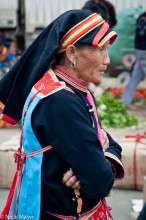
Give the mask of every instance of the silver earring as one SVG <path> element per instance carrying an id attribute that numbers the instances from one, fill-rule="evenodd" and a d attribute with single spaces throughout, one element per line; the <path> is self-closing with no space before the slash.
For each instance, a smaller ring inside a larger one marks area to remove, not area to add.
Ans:
<path id="1" fill-rule="evenodd" d="M 71 63 L 71 67 L 74 68 L 75 67 L 75 63 Z"/>

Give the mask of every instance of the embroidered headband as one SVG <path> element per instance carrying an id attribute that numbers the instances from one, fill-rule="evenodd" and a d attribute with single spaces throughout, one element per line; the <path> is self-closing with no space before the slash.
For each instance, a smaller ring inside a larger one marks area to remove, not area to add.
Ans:
<path id="1" fill-rule="evenodd" d="M 93 13 L 95 14 L 92 14 L 85 19 L 78 23 L 67 32 L 64 36 L 61 42 L 60 47 L 60 52 L 67 48 L 68 45 L 74 44 L 77 42 L 88 44 L 94 46 L 102 46 L 106 41 L 110 40 L 110 44 L 112 44 L 116 38 L 117 36 L 117 34 L 109 29 L 109 25 L 99 14 Z"/>

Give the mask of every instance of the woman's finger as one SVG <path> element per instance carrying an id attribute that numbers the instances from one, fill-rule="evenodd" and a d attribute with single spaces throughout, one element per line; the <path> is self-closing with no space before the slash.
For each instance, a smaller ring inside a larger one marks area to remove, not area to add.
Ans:
<path id="1" fill-rule="evenodd" d="M 72 185 L 73 185 L 78 181 L 75 175 L 71 177 L 65 182 L 65 183 L 67 187 L 72 187 Z"/>
<path id="2" fill-rule="evenodd" d="M 65 183 L 74 175 L 72 169 L 70 169 L 64 174 L 63 179 L 63 183 Z"/>
<path id="3" fill-rule="evenodd" d="M 74 182 L 76 183 L 71 186 L 73 189 L 80 189 L 81 188 L 79 179 L 78 181 Z"/>

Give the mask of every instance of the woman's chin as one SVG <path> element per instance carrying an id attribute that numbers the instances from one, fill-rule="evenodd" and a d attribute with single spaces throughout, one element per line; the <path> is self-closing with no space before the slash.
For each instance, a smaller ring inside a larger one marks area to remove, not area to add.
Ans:
<path id="1" fill-rule="evenodd" d="M 93 80 L 92 83 L 99 84 L 102 80 L 102 76 L 99 77 L 95 79 L 94 78 L 94 82 Z"/>

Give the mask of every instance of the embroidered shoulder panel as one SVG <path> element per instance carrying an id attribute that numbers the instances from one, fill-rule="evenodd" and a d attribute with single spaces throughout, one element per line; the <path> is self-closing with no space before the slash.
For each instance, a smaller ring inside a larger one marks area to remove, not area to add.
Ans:
<path id="1" fill-rule="evenodd" d="M 34 85 L 32 89 L 33 93 L 37 94 L 37 96 L 41 97 L 39 98 L 43 98 L 56 92 L 60 90 L 65 88 L 66 86 L 65 82 L 59 81 L 58 80 L 54 73 L 50 68 L 39 81 Z"/>

